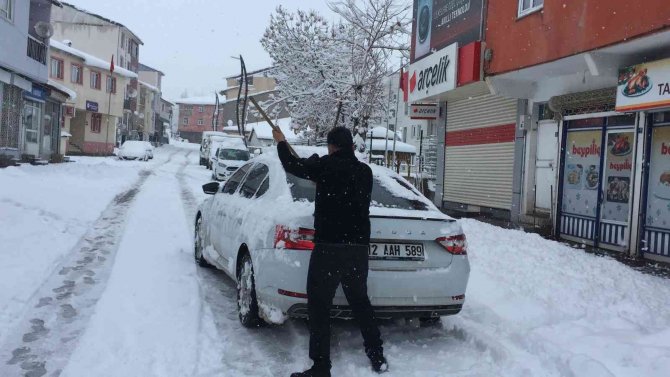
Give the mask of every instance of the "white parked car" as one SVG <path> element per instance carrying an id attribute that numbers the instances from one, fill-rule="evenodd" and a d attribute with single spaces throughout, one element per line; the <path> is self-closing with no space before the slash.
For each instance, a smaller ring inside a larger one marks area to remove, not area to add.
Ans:
<path id="1" fill-rule="evenodd" d="M 203 131 L 200 149 L 200 153 L 199 164 L 202 166 L 207 166 L 208 162 L 209 150 L 209 146 L 212 137 L 217 136 L 226 136 L 225 132 L 215 131 Z"/>
<path id="2" fill-rule="evenodd" d="M 219 146 L 216 151 L 212 160 L 212 179 L 215 180 L 220 181 L 228 179 L 235 171 L 250 159 L 250 153 L 243 145 L 241 146 L 233 144 L 226 144 L 224 143 Z"/>
<path id="3" fill-rule="evenodd" d="M 194 257 L 199 266 L 216 266 L 237 281 L 239 318 L 245 326 L 252 326 L 261 319 L 271 323 L 281 323 L 288 317 L 307 317 L 306 279 L 313 239 L 314 183 L 285 173 L 275 151 L 269 151 L 240 167 L 223 185 L 213 182 L 202 186 L 205 193 L 213 195 L 200 205 L 195 220 Z M 372 165 L 374 181 L 370 211 L 371 223 L 371 236 L 368 290 L 377 318 L 397 317 L 431 319 L 459 313 L 463 305 L 470 269 L 466 251 L 466 240 L 459 223 L 441 212 L 405 180 L 388 169 Z M 352 314 L 340 286 L 335 296 L 331 313 L 332 317 L 351 318 Z M 297 153 L 307 156 L 316 149 L 323 155 L 326 149 L 296 147 Z"/>
<path id="4" fill-rule="evenodd" d="M 129 140 L 124 142 L 122 146 L 118 150 L 117 156 L 119 159 L 132 160 L 148 160 L 153 158 L 153 146 L 149 143 L 145 141 Z"/>

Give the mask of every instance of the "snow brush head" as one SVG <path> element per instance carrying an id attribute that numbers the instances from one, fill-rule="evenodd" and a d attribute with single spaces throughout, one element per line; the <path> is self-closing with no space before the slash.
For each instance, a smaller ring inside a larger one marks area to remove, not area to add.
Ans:
<path id="1" fill-rule="evenodd" d="M 332 146 L 338 149 L 343 149 L 347 150 L 352 149 L 353 145 L 353 137 L 349 129 L 342 127 L 335 127 L 328 133 L 327 138 L 327 143 Z"/>

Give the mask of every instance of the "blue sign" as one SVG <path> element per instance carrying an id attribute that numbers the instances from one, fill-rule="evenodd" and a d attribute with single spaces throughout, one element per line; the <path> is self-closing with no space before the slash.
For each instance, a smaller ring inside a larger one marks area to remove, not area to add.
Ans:
<path id="1" fill-rule="evenodd" d="M 98 112 L 98 103 L 96 102 L 86 100 L 86 109 L 87 111 Z"/>
<path id="2" fill-rule="evenodd" d="M 33 83 L 31 91 L 24 91 L 24 97 L 30 100 L 37 101 L 44 101 L 46 97 L 46 90 L 43 88 L 34 84 Z"/>

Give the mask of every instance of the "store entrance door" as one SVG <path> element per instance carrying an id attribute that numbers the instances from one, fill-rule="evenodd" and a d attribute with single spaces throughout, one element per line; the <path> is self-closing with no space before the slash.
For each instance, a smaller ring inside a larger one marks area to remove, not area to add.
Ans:
<path id="1" fill-rule="evenodd" d="M 24 108 L 22 121 L 24 128 L 24 154 L 31 155 L 35 157 L 39 157 L 40 147 L 40 139 L 41 107 L 39 103 L 27 100 L 24 103 Z"/>
<path id="2" fill-rule="evenodd" d="M 561 180 L 559 196 L 559 208 L 560 212 L 558 229 L 560 237 L 593 246 L 619 251 L 628 250 L 632 182 L 635 150 L 635 116 L 619 116 L 582 119 L 566 122 L 561 167 Z"/>
<path id="3" fill-rule="evenodd" d="M 537 139 L 536 165 L 535 184 L 535 208 L 541 211 L 549 212 L 553 206 L 552 199 L 555 199 L 553 193 L 555 185 L 557 166 L 558 144 L 558 122 L 553 120 L 538 122 Z"/>

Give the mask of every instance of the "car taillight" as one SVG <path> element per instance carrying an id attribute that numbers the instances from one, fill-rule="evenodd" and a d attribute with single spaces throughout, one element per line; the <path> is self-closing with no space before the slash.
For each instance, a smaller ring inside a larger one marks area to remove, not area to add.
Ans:
<path id="1" fill-rule="evenodd" d="M 274 247 L 278 248 L 298 250 L 314 250 L 314 238 L 315 232 L 313 229 L 299 228 L 298 229 L 285 227 L 277 224 L 275 234 Z"/>
<path id="2" fill-rule="evenodd" d="M 467 245 L 466 238 L 464 234 L 452 236 L 446 237 L 441 237 L 436 239 L 436 242 L 440 244 L 446 251 L 454 255 L 467 255 Z"/>

